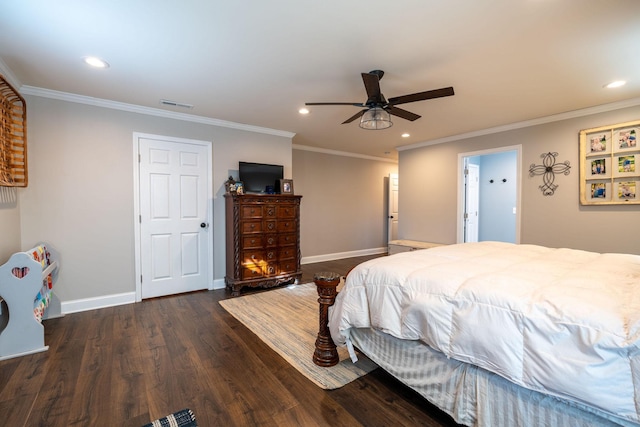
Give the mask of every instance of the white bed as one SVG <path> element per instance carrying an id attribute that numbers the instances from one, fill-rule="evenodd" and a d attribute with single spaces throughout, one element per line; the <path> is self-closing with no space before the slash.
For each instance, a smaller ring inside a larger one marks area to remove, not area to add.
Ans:
<path id="1" fill-rule="evenodd" d="M 445 246 L 378 258 L 359 265 L 349 273 L 344 287 L 330 311 L 329 326 L 334 343 L 342 345 L 350 341 L 377 363 L 454 417 L 457 422 L 468 425 L 640 425 L 640 256 L 624 254 L 599 254 L 590 252 L 493 242 Z"/>

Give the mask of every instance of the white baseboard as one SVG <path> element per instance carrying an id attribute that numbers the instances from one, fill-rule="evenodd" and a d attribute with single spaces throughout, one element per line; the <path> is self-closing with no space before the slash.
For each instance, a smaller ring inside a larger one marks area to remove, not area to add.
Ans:
<path id="1" fill-rule="evenodd" d="M 210 289 L 210 290 L 223 289 L 226 287 L 225 279 L 223 278 L 219 279 L 214 279 L 213 284 L 213 285 Z"/>
<path id="2" fill-rule="evenodd" d="M 128 304 L 136 303 L 136 296 L 135 292 L 131 292 L 127 293 L 123 293 L 90 298 L 61 302 L 61 310 L 63 315 L 91 310 L 95 309 L 99 309 Z M 217 279 L 213 281 L 212 289 L 225 289 L 225 283 L 224 279 Z"/>
<path id="3" fill-rule="evenodd" d="M 91 298 L 82 299 L 63 302 L 61 304 L 61 310 L 63 314 L 67 314 L 115 306 L 136 303 L 135 292 L 128 292 L 130 293 L 125 293 L 109 295 Z"/>
<path id="4" fill-rule="evenodd" d="M 329 261 L 347 258 L 379 254 L 386 253 L 388 249 L 387 247 L 382 247 L 380 248 L 374 248 L 362 250 L 329 254 L 313 256 L 306 257 L 302 257 L 301 264 L 306 264 Z"/>

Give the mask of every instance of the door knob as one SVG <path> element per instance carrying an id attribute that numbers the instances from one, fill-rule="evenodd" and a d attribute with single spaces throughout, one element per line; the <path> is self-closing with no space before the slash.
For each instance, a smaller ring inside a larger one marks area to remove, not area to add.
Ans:
<path id="1" fill-rule="evenodd" d="M 203 221 L 200 225 L 201 228 L 207 228 L 208 226 L 208 224 L 204 222 Z"/>

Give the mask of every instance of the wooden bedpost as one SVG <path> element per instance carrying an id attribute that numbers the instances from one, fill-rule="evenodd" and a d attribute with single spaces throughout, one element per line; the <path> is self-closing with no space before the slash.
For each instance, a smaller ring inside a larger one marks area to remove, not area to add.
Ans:
<path id="1" fill-rule="evenodd" d="M 332 272 L 319 272 L 314 275 L 314 283 L 316 284 L 319 297 L 319 332 L 315 344 L 315 349 L 313 357 L 314 363 L 319 366 L 326 367 L 334 366 L 340 361 L 336 347 L 331 337 L 328 325 L 328 310 L 330 306 L 334 304 L 337 293 L 337 287 L 340 281 L 340 275 Z"/>

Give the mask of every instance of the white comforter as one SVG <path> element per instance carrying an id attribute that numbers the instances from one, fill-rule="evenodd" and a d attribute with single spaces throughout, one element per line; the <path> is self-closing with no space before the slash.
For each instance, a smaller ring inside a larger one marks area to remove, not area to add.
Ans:
<path id="1" fill-rule="evenodd" d="M 330 313 L 329 324 L 333 340 L 338 346 L 346 343 L 350 328 L 373 327 L 399 338 L 422 341 L 452 358 L 480 366 L 527 388 L 585 403 L 630 420 L 640 421 L 640 255 L 602 254 L 575 250 L 492 242 L 482 242 L 439 247 L 378 258 L 359 265 L 351 272 Z"/>

